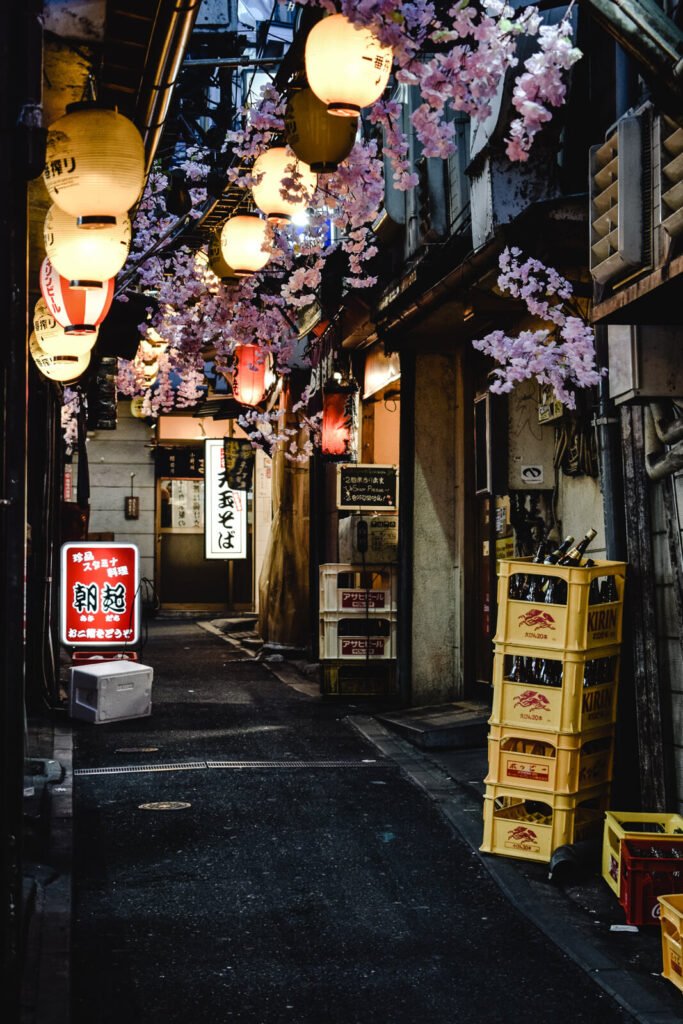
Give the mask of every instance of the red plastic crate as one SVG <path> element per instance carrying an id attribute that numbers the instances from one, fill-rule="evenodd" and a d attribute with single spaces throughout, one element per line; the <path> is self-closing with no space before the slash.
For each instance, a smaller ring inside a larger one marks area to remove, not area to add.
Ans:
<path id="1" fill-rule="evenodd" d="M 658 924 L 660 915 L 659 895 L 683 893 L 683 838 L 671 837 L 664 839 L 627 838 L 622 840 L 621 860 L 620 900 L 628 924 L 640 926 Z"/>

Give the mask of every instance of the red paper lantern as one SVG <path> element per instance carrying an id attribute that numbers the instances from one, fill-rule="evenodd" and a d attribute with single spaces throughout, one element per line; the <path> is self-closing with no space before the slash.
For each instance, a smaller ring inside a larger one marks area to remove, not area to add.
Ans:
<path id="1" fill-rule="evenodd" d="M 93 334 L 109 312 L 113 298 L 115 278 L 105 281 L 102 288 L 95 290 L 88 290 L 72 288 L 67 279 L 59 275 L 47 258 L 41 264 L 40 275 L 40 286 L 42 295 L 49 311 L 57 322 L 62 326 L 67 334 Z"/>
<path id="2" fill-rule="evenodd" d="M 246 344 L 237 346 L 234 351 L 235 363 L 235 369 L 232 386 L 235 397 L 242 405 L 256 406 L 264 399 L 267 389 L 266 377 L 269 367 L 269 357 L 258 345 Z"/>
<path id="3" fill-rule="evenodd" d="M 330 384 L 325 386 L 323 397 L 323 411 L 321 435 L 321 446 L 323 455 L 345 458 L 351 458 L 355 452 L 356 416 L 355 409 L 357 390 L 355 384 Z"/>

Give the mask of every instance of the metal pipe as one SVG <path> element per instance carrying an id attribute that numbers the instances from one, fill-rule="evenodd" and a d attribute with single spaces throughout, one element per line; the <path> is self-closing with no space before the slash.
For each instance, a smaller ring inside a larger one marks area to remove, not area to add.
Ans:
<path id="1" fill-rule="evenodd" d="M 598 414 L 594 421 L 597 437 L 603 498 L 603 508 L 607 558 L 613 560 L 626 560 L 626 527 L 623 496 L 624 489 L 620 422 L 609 394 L 608 378 L 602 377 L 599 386 L 599 397 Z M 600 367 L 607 366 L 607 327 L 598 325 L 595 329 L 597 362 Z"/>
<path id="2" fill-rule="evenodd" d="M 237 69 L 251 67 L 257 67 L 266 69 L 273 67 L 279 67 L 282 62 L 283 58 L 249 58 L 242 57 L 238 58 L 196 58 L 186 59 L 183 63 L 183 69 L 187 68 L 204 66 L 213 67 L 224 67 Z"/>

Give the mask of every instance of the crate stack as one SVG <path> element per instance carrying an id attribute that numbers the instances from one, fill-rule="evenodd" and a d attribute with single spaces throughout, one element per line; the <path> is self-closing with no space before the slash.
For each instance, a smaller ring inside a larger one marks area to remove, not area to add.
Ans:
<path id="1" fill-rule="evenodd" d="M 651 812 L 609 811 L 605 817 L 602 852 L 602 873 L 604 879 L 617 896 L 624 911 L 627 924 L 639 926 L 658 925 L 660 912 L 659 897 L 683 893 L 683 817 L 675 813 Z"/>
<path id="2" fill-rule="evenodd" d="M 489 762 L 484 805 L 484 835 L 482 851 L 547 863 L 556 847 L 598 835 L 607 809 L 612 776 L 625 573 L 625 562 L 601 561 L 582 567 L 538 564 L 527 558 L 500 561 L 498 588 L 498 621 L 495 642 L 493 704 L 489 737 Z"/>
<path id="3" fill-rule="evenodd" d="M 397 646 L 397 568 L 390 564 L 373 564 L 329 563 L 320 566 L 320 594 L 319 653 L 322 669 L 322 693 L 334 695 L 360 695 L 389 694 L 395 689 Z"/>

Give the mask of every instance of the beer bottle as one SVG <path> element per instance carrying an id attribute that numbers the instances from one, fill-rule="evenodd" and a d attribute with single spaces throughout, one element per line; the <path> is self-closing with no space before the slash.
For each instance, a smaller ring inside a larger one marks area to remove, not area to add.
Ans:
<path id="1" fill-rule="evenodd" d="M 591 581 L 589 587 L 589 604 L 594 604 L 601 603 L 603 600 L 599 577 L 594 577 Z"/>
<path id="2" fill-rule="evenodd" d="M 583 555 L 585 551 L 597 534 L 596 530 L 591 528 L 579 542 L 565 554 L 561 557 L 558 564 L 564 566 L 579 566 Z"/>
<path id="3" fill-rule="evenodd" d="M 603 581 L 601 589 L 601 601 L 604 603 L 609 603 L 618 601 L 618 591 L 615 576 L 613 575 L 607 575 Z"/>
<path id="4" fill-rule="evenodd" d="M 513 682 L 523 683 L 526 681 L 523 661 L 522 657 L 516 655 L 511 657 L 511 663 L 509 673 L 506 677 Z"/>
<path id="5" fill-rule="evenodd" d="M 556 564 L 560 562 L 560 560 L 570 548 L 575 539 L 573 535 L 568 535 L 556 549 L 547 554 L 544 560 L 544 564 Z"/>

